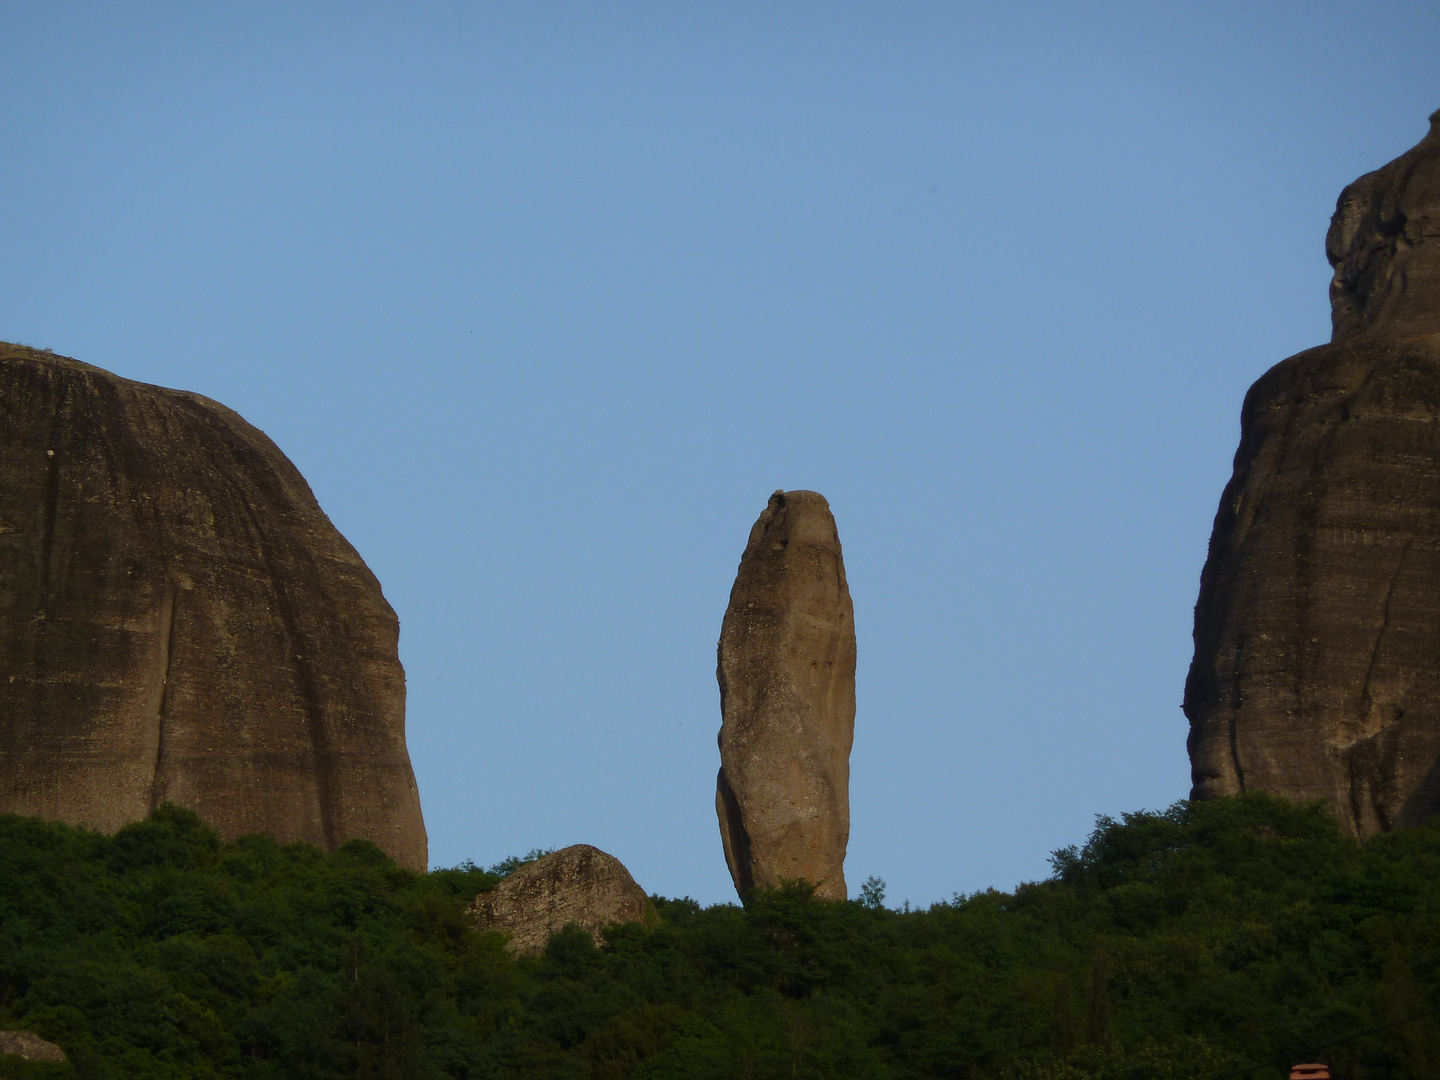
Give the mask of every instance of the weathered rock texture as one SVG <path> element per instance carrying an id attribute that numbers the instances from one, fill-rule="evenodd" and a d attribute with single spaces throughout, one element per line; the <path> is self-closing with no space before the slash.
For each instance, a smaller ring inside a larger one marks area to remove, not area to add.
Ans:
<path id="1" fill-rule="evenodd" d="M 67 1056 L 59 1046 L 49 1042 L 30 1032 L 22 1031 L 0 1031 L 0 1055 L 10 1055 L 30 1061 L 61 1063 L 68 1060 Z"/>
<path id="2" fill-rule="evenodd" d="M 754 887 L 775 888 L 788 879 L 815 882 L 817 896 L 846 899 L 843 865 L 849 836 L 848 782 L 855 710 L 856 644 L 853 613 L 836 526 L 826 499 L 812 491 L 775 492 L 751 531 L 722 625 L 717 667 L 722 713 L 716 804 L 725 856 L 740 897 Z"/>
<path id="3" fill-rule="evenodd" d="M 1233 476 L 1222 498 L 1196 607 L 1195 652 L 1185 695 L 1195 799 L 1260 789 L 1298 800 L 1326 799 L 1351 831 L 1364 836 L 1418 821 L 1440 808 L 1440 119 L 1436 113 L 1428 136 L 1407 154 L 1350 185 L 1341 196 L 1326 243 L 1332 265 L 1333 342 L 1286 359 L 1262 377 L 1247 394 Z"/>
<path id="4" fill-rule="evenodd" d="M 492 891 L 478 895 L 469 908 L 478 929 L 507 931 L 511 936 L 505 947 L 514 954 L 543 952 L 552 935 L 572 923 L 589 932 L 599 946 L 602 942 L 600 931 L 608 925 L 637 922 L 650 927 L 659 918 L 649 898 L 618 859 L 589 845 L 572 845 L 516 869 Z"/>
<path id="5" fill-rule="evenodd" d="M 398 622 L 373 575 L 320 509 L 301 475 L 268 438 L 231 411 L 198 395 L 135 383 L 70 359 L 5 344 L 0 347 L 0 809 L 112 831 L 168 800 L 193 809 L 227 838 L 255 831 L 332 848 L 353 837 L 370 839 L 407 867 L 426 867 L 426 835 L 404 739 L 404 676 L 397 654 Z"/>

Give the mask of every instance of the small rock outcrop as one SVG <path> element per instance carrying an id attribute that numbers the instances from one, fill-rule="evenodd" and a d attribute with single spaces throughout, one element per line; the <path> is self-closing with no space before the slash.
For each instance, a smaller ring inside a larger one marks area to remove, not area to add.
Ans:
<path id="1" fill-rule="evenodd" d="M 31 1061 L 53 1063 L 62 1063 L 68 1060 L 67 1056 L 60 1047 L 26 1031 L 0 1031 L 0 1055 L 8 1055 Z"/>
<path id="2" fill-rule="evenodd" d="M 468 908 L 478 930 L 499 930 L 511 934 L 506 947 L 512 954 L 535 954 L 543 951 L 553 935 L 572 923 L 589 932 L 597 945 L 603 944 L 600 931 L 611 924 L 640 923 L 649 927 L 659 920 L 651 901 L 619 860 L 592 846 L 580 844 L 564 848 L 519 867 L 491 891 L 478 895 Z"/>
<path id="3" fill-rule="evenodd" d="M 742 898 L 753 888 L 775 888 L 785 881 L 805 880 L 815 884 L 817 897 L 846 899 L 843 866 L 849 835 L 849 757 L 853 741 L 856 653 L 853 610 L 834 518 L 824 497 L 812 491 L 776 491 L 751 530 L 722 624 L 717 663 L 722 715 L 716 805 L 724 851 L 735 887 Z"/>
<path id="4" fill-rule="evenodd" d="M 397 654 L 398 622 L 369 569 L 323 513 L 299 472 L 266 436 L 230 410 L 199 395 L 136 383 L 74 360 L 18 346 L 0 345 L 0 812 L 39 816 L 111 832 L 168 801 L 193 809 L 225 838 L 256 832 L 333 849 L 352 837 L 371 840 L 408 868 L 427 867 L 426 835 L 404 735 L 405 678 Z"/>
<path id="5" fill-rule="evenodd" d="M 1217 514 L 1195 614 L 1195 653 L 1185 693 L 1194 799 L 1260 789 L 1298 800 L 1326 800 L 1351 832 L 1365 836 L 1422 820 L 1440 808 L 1440 112 L 1425 139 L 1404 155 L 1344 189 L 1325 245 L 1332 267 L 1332 342 L 1284 360 L 1259 379 L 1246 396 L 1235 468 Z"/>

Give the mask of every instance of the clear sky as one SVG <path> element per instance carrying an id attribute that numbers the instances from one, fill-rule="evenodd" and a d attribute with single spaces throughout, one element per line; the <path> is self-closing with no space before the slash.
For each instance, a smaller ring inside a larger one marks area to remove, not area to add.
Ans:
<path id="1" fill-rule="evenodd" d="M 1414 145 L 1440 101 L 1440 4 L 1428 3 L 1045 4 L 831 3 L 0 3 L 0 336 L 223 401 L 268 433 L 301 468 L 329 516 L 366 558 L 400 617 L 409 689 L 408 737 L 436 865 L 587 841 L 619 856 L 649 892 L 733 900 L 715 818 L 717 631 L 748 530 L 774 488 L 814 488 L 830 498 L 844 544 L 860 646 L 848 881 L 883 876 L 890 901 L 922 903 L 1044 876 L 1050 850 L 1083 840 L 1097 814 L 1163 807 L 1189 791 L 1182 695 L 1199 572 L 1249 384 L 1276 361 L 1329 338 L 1324 232 L 1342 186 Z"/>

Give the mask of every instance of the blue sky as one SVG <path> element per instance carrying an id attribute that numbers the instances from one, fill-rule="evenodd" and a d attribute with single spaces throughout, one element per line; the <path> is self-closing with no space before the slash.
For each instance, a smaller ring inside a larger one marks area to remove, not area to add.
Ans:
<path id="1" fill-rule="evenodd" d="M 925 902 L 1044 876 L 1048 851 L 1084 839 L 1096 814 L 1165 806 L 1189 791 L 1181 701 L 1198 577 L 1248 385 L 1276 361 L 1329 338 L 1324 232 L 1340 188 L 1418 142 L 1440 100 L 1440 7 L 1431 3 L 1177 4 L 0 3 L 0 336 L 223 401 L 268 433 L 299 466 L 332 519 L 366 558 L 400 617 L 409 689 L 408 735 L 436 864 L 489 863 L 534 847 L 589 842 L 618 855 L 650 892 L 732 900 L 713 809 L 719 715 L 713 648 L 747 530 L 775 488 L 815 488 L 831 500 L 844 545 L 860 646 L 848 880 L 885 877 L 891 901 Z"/>

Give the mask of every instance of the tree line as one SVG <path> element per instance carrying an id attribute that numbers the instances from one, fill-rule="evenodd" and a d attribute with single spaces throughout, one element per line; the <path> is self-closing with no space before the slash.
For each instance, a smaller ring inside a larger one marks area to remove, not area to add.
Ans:
<path id="1" fill-rule="evenodd" d="M 1329 1049 L 1333 1075 L 1351 1080 L 1440 1076 L 1440 997 L 1440 821 L 1361 842 L 1343 835 L 1327 811 L 1255 794 L 1100 820 L 1084 846 L 1055 852 L 1050 879 L 897 912 L 883 906 L 883 883 L 871 879 L 861 901 L 817 901 L 803 882 L 720 906 L 655 896 L 660 925 L 611 927 L 601 948 L 577 928 L 557 934 L 542 956 L 511 958 L 499 934 L 475 932 L 463 908 L 525 859 L 416 874 L 400 869 L 372 844 L 354 840 L 332 855 L 256 835 L 225 844 L 191 812 L 169 805 L 111 837 L 31 818 L 0 817 L 0 1028 L 32 1030 L 68 1051 L 66 1066 L 0 1059 L 0 1077 L 438 1080 L 501 1077 L 691 1080 L 730 1078 L 992 1078 L 996 1080 L 1212 1080 L 1265 1061 L 1306 1060 L 1317 1045 L 1418 1014 L 1419 1018 Z M 1275 1063 L 1248 1075 L 1267 1079 L 1289 1075 Z"/>

